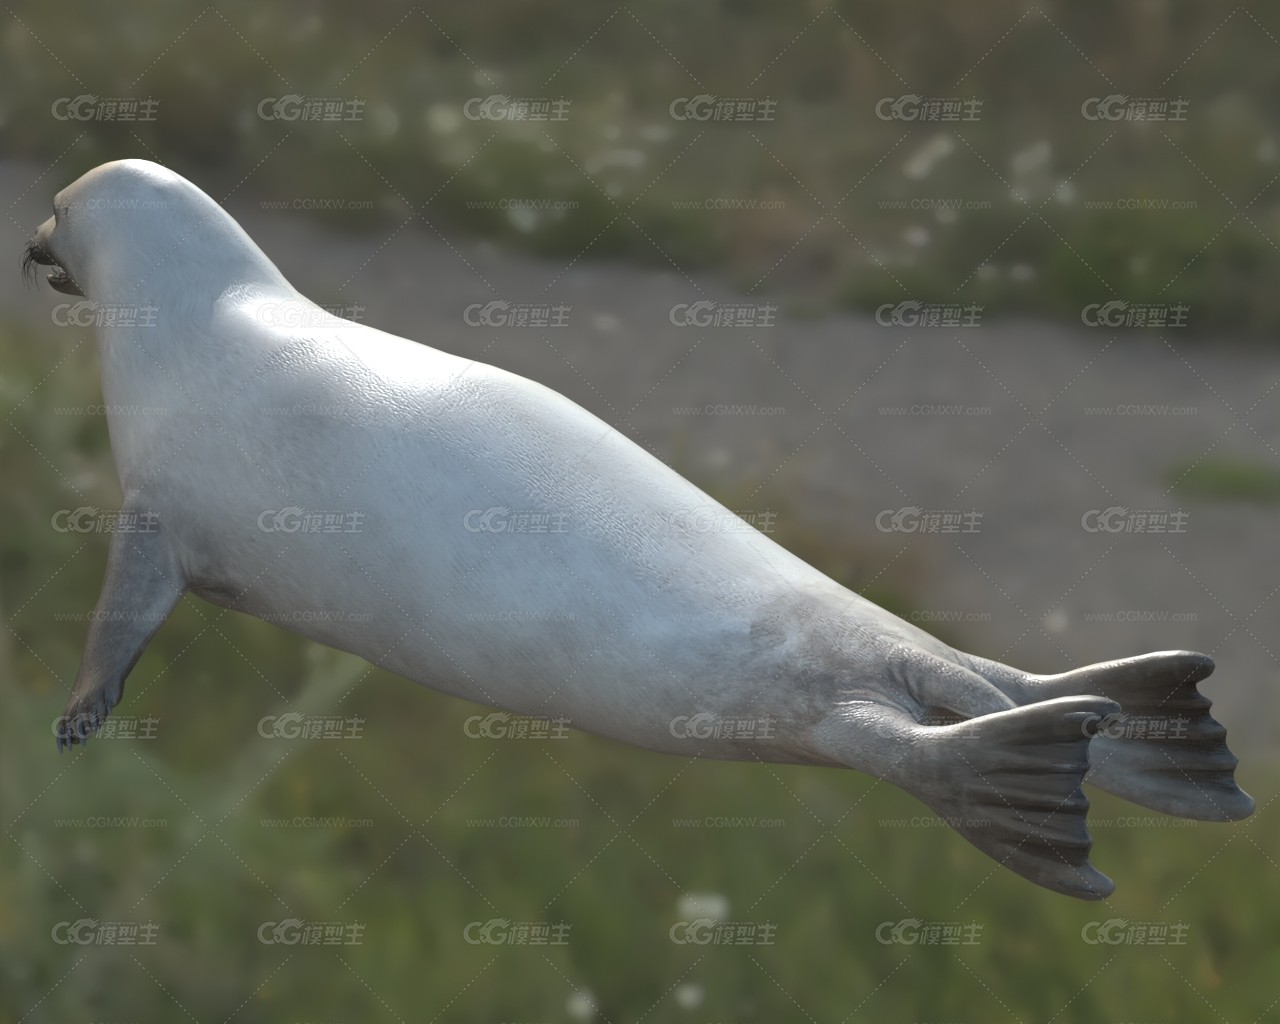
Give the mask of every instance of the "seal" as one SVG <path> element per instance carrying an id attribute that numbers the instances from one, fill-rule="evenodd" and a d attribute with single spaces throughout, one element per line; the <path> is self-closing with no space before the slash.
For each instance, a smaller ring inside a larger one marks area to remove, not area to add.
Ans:
<path id="1" fill-rule="evenodd" d="M 125 679 L 161 623 L 185 593 L 266 619 L 436 689 L 517 713 L 564 719 L 577 728 L 675 755 L 849 767 L 897 785 L 932 807 L 979 849 L 1037 884 L 1080 898 L 1102 898 L 1114 887 L 1091 863 L 1084 780 L 1151 809 L 1202 820 L 1235 820 L 1251 814 L 1255 803 L 1234 782 L 1235 759 L 1197 686 L 1214 668 L 1205 654 L 1160 652 L 1042 677 L 956 650 L 834 582 L 741 520 L 607 423 L 550 389 L 497 368 L 332 316 L 299 294 L 222 207 L 186 179 L 152 162 L 127 160 L 100 165 L 60 192 L 25 251 L 24 269 L 49 266 L 52 287 L 117 310 L 96 328 L 110 437 L 127 513 L 151 527 L 112 535 L 104 584 L 57 737 L 60 750 L 87 740 L 121 698 Z"/>

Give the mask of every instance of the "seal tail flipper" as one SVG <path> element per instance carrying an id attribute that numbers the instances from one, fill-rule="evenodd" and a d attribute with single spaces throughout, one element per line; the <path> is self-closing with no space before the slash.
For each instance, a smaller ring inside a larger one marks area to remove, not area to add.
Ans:
<path id="1" fill-rule="evenodd" d="M 924 801 L 965 838 L 1007 868 L 1046 888 L 1082 899 L 1101 899 L 1113 892 L 1113 882 L 1090 864 L 1091 839 L 1086 827 L 1088 801 L 1079 786 L 1089 766 L 1090 724 L 1120 710 L 1112 701 L 1096 696 L 1069 696 L 990 714 L 952 725 L 913 728 L 911 744 L 929 766 L 924 772 L 910 755 L 887 777 Z"/>
<path id="2" fill-rule="evenodd" d="M 1031 687 L 1037 699 L 1087 693 L 1105 695 L 1120 704 L 1121 713 L 1102 721 L 1089 749 L 1092 766 L 1085 780 L 1108 792 L 1157 811 L 1199 820 L 1226 821 L 1243 819 L 1255 810 L 1255 801 L 1236 784 L 1234 773 L 1238 759 L 1227 749 L 1225 728 L 1208 713 L 1212 702 L 1198 691 L 1197 683 L 1211 675 L 1215 664 L 1207 655 L 1178 651 L 1150 654 L 1088 666 L 1056 676 L 1034 677 Z"/>

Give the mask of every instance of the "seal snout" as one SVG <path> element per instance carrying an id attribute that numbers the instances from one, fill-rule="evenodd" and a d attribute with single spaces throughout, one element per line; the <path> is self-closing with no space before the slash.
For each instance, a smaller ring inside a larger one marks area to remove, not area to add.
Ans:
<path id="1" fill-rule="evenodd" d="M 56 290 L 67 294 L 78 295 L 83 294 L 68 273 L 45 247 L 34 239 L 27 243 L 22 256 L 22 272 L 24 279 L 29 283 L 34 283 L 36 275 L 36 266 L 47 266 L 53 268 L 47 276 L 48 283 Z"/>
<path id="2" fill-rule="evenodd" d="M 25 247 L 22 258 L 22 274 L 27 283 L 34 283 L 37 265 L 46 266 L 56 265 L 56 262 L 50 254 L 34 240 L 30 240 Z"/>

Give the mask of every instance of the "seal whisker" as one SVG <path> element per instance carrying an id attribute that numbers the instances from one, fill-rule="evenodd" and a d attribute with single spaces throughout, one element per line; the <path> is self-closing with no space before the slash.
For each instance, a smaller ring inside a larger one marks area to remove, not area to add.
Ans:
<path id="1" fill-rule="evenodd" d="M 24 248 L 21 259 L 21 271 L 24 282 L 27 287 L 34 287 L 37 283 L 37 266 L 53 264 L 52 258 L 32 239 Z"/>

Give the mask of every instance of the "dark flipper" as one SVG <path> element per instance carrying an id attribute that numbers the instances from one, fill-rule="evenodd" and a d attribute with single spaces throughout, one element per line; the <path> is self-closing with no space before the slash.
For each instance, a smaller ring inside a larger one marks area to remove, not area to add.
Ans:
<path id="1" fill-rule="evenodd" d="M 1101 899 L 1113 892 L 1113 882 L 1089 863 L 1091 840 L 1086 827 L 1087 800 L 1079 786 L 1089 767 L 1090 737 L 1099 720 L 1120 710 L 1112 701 L 1096 696 L 1070 696 L 994 713 L 952 725 L 930 727 L 913 725 L 903 737 L 913 749 L 887 777 L 928 804 L 965 838 L 1007 868 L 1044 887 L 1082 899 Z"/>
<path id="2" fill-rule="evenodd" d="M 53 723 L 59 751 L 84 742 L 99 729 L 121 697 L 125 680 L 147 645 L 181 597 L 186 585 L 175 557 L 168 546 L 167 535 L 160 530 L 135 532 L 121 531 L 113 534 L 102 591 L 89 627 L 80 668 L 63 714 Z M 127 502 L 125 508 L 138 508 Z"/>
<path id="3" fill-rule="evenodd" d="M 1217 821 L 1239 820 L 1254 812 L 1255 801 L 1236 784 L 1234 773 L 1238 760 L 1226 746 L 1226 729 L 1208 713 L 1212 702 L 1198 691 L 1196 684 L 1210 675 L 1215 666 L 1208 656 L 1191 652 L 1161 652 L 1084 667 L 1061 675 L 1033 678 L 1031 689 L 1038 699 L 1081 694 L 1102 694 L 1120 704 L 1121 712 L 1102 721 L 1090 748 L 1091 769 L 1085 780 L 1104 790 L 1148 808 L 1188 818 Z"/>

